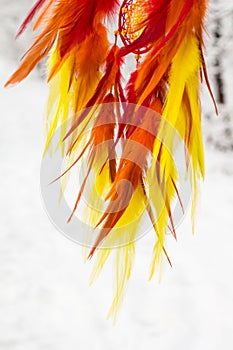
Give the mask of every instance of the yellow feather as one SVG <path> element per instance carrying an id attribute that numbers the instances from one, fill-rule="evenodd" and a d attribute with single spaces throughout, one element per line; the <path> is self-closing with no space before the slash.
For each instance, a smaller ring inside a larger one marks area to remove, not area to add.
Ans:
<path id="1" fill-rule="evenodd" d="M 201 64 L 199 45 L 197 38 L 192 33 L 189 36 L 185 37 L 177 53 L 172 62 L 169 80 L 169 88 L 163 113 L 163 117 L 164 119 L 159 134 L 170 150 L 174 150 L 174 133 L 177 130 L 181 137 L 185 140 L 185 133 L 187 129 L 187 114 L 184 110 L 184 105 L 182 108 L 182 103 L 185 93 L 187 94 L 191 116 L 190 136 L 190 140 L 187 146 L 192 163 L 192 173 L 191 177 L 193 185 L 193 203 L 192 216 L 194 215 L 194 211 L 197 185 L 197 179 L 204 176 L 204 156 L 201 131 L 201 119 L 199 99 L 198 95 L 199 87 L 199 72 Z"/>

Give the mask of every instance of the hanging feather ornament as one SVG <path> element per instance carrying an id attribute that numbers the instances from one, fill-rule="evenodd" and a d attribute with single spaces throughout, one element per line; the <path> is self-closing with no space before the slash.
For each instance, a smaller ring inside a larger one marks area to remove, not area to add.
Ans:
<path id="1" fill-rule="evenodd" d="M 208 1 L 197 0 L 125 0 L 120 5 L 114 0 L 72 0 L 68 1 L 40 0 L 34 6 L 20 28 L 18 35 L 22 34 L 26 27 L 35 17 L 34 30 L 40 31 L 29 50 L 25 54 L 19 67 L 6 84 L 11 85 L 22 81 L 44 57 L 48 56 L 48 81 L 50 85 L 46 120 L 47 136 L 45 152 L 51 149 L 55 131 L 60 127 L 60 140 L 57 147 L 61 149 L 66 166 L 54 181 L 61 180 L 61 197 L 69 180 L 69 174 L 77 163 L 84 162 L 87 154 L 86 172 L 68 220 L 67 226 L 77 212 L 88 183 L 92 183 L 88 192 L 88 202 L 98 209 L 101 201 L 101 210 L 90 210 L 88 203 L 83 213 L 92 228 L 91 247 L 86 255 L 89 259 L 96 255 L 91 282 L 98 276 L 111 253 L 115 252 L 116 280 L 116 289 L 109 315 L 115 317 L 122 302 L 126 284 L 131 274 L 135 253 L 135 244 L 143 220 L 149 219 L 155 233 L 155 243 L 153 247 L 150 278 L 163 257 L 172 265 L 165 247 L 166 232 L 170 232 L 176 239 L 173 204 L 177 199 L 181 210 L 185 210 L 179 186 L 179 173 L 174 157 L 179 144 L 183 144 L 186 174 L 192 183 L 193 197 L 192 217 L 194 217 L 195 201 L 198 181 L 204 177 L 204 159 L 201 126 L 201 114 L 199 98 L 199 89 L 203 76 L 214 102 L 207 74 L 203 51 L 204 18 Z M 136 65 L 127 82 L 123 86 L 121 69 L 128 54 L 135 54 Z M 105 23 L 118 15 L 119 26 L 115 33 L 115 43 L 110 44 Z M 117 45 L 119 36 L 123 45 Z"/>

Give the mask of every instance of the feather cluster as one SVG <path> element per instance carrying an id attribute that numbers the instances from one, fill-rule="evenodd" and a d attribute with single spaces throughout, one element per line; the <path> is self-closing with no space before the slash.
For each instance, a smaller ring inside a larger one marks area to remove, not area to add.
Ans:
<path id="1" fill-rule="evenodd" d="M 175 226 L 172 211 L 172 204 L 175 198 L 183 205 L 179 193 L 179 176 L 173 155 L 177 146 L 176 134 L 183 143 L 185 151 L 184 163 L 193 188 L 193 212 L 195 205 L 195 194 L 198 180 L 204 177 L 204 161 L 201 126 L 201 114 L 199 98 L 199 87 L 204 77 L 212 97 L 207 75 L 203 52 L 204 19 L 207 5 L 207 0 L 125 0 L 120 4 L 115 0 L 38 0 L 20 28 L 18 35 L 22 34 L 29 22 L 35 18 L 34 30 L 39 33 L 24 56 L 19 67 L 6 84 L 11 85 L 22 81 L 44 57 L 48 56 L 48 81 L 50 85 L 47 112 L 47 136 L 45 151 L 50 148 L 54 133 L 60 125 L 61 130 L 60 143 L 67 167 L 59 177 L 64 191 L 70 170 L 87 155 L 86 173 L 68 222 L 77 210 L 89 178 L 95 179 L 87 200 L 96 206 L 100 196 L 105 205 L 103 210 L 94 214 L 86 209 L 85 213 L 93 228 L 100 228 L 87 255 L 90 259 L 96 251 L 96 261 L 91 278 L 92 282 L 100 272 L 114 247 L 116 258 L 116 291 L 109 315 L 115 316 L 122 300 L 126 283 L 130 276 L 135 253 L 135 242 L 141 222 L 145 216 L 149 217 L 155 232 L 155 244 L 153 248 L 150 279 L 163 254 L 171 265 L 165 246 L 165 237 L 168 230 L 176 238 Z M 122 83 L 122 66 L 127 55 L 136 54 L 137 63 L 126 84 Z M 110 44 L 105 23 L 114 19 L 119 12 L 119 25 L 115 33 L 115 43 Z M 118 46 L 119 36 L 124 44 Z"/>

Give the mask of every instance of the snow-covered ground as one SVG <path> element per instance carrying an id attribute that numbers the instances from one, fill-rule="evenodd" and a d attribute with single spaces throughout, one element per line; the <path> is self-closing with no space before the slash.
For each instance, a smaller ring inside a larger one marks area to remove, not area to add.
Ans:
<path id="1" fill-rule="evenodd" d="M 147 281 L 153 239 L 148 235 L 138 242 L 137 247 L 136 261 L 125 299 L 116 326 L 105 319 L 112 297 L 112 267 L 108 263 L 96 284 L 89 288 L 88 283 L 92 262 L 83 265 L 82 248 L 63 237 L 51 224 L 43 208 L 40 192 L 39 176 L 44 139 L 44 127 L 42 118 L 47 92 L 45 83 L 38 79 L 37 72 L 20 85 L 11 89 L 3 89 L 2 85 L 17 65 L 12 59 L 14 53 L 1 52 L 0 63 L 0 95 L 1 117 L 0 140 L 0 182 L 1 186 L 0 207 L 1 224 L 0 229 L 0 350 L 90 350 L 147 349 L 170 350 L 216 350 L 233 348 L 233 255 L 232 251 L 233 241 L 232 219 L 233 205 L 233 154 L 220 152 L 206 146 L 206 179 L 201 189 L 196 220 L 196 234 L 192 237 L 189 216 L 178 229 L 178 242 L 174 242 L 171 236 L 168 237 L 168 250 L 173 263 L 173 268 L 166 267 L 160 284 L 155 277 L 151 282 Z M 3 47 L 8 48 L 5 41 Z"/>

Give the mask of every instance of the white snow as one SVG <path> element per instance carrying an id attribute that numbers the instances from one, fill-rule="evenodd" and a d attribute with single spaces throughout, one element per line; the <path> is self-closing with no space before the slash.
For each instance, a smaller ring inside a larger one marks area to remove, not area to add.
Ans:
<path id="1" fill-rule="evenodd" d="M 112 267 L 108 263 L 96 284 L 89 288 L 88 283 L 92 262 L 83 265 L 82 251 L 81 247 L 66 239 L 52 226 L 43 208 L 39 185 L 40 165 L 44 141 L 43 112 L 47 93 L 46 84 L 37 78 L 39 74 L 35 73 L 18 87 L 0 90 L 1 112 L 0 145 L 1 169 L 0 174 L 1 194 L 0 198 L 1 236 L 0 253 L 0 350 L 35 350 L 114 349 L 207 350 L 231 349 L 233 345 L 233 255 L 232 251 L 233 241 L 232 219 L 233 207 L 233 168 L 232 153 L 222 153 L 206 146 L 206 180 L 201 188 L 196 221 L 196 233 L 192 237 L 189 216 L 178 229 L 178 242 L 174 242 L 171 236 L 168 236 L 168 250 L 173 262 L 173 268 L 165 267 L 161 284 L 155 277 L 151 282 L 147 281 L 152 249 L 152 240 L 149 234 L 138 242 L 135 266 L 121 311 L 116 326 L 105 319 L 112 296 Z M 2 84 L 17 65 L 3 52 L 0 59 L 0 80 Z"/>

